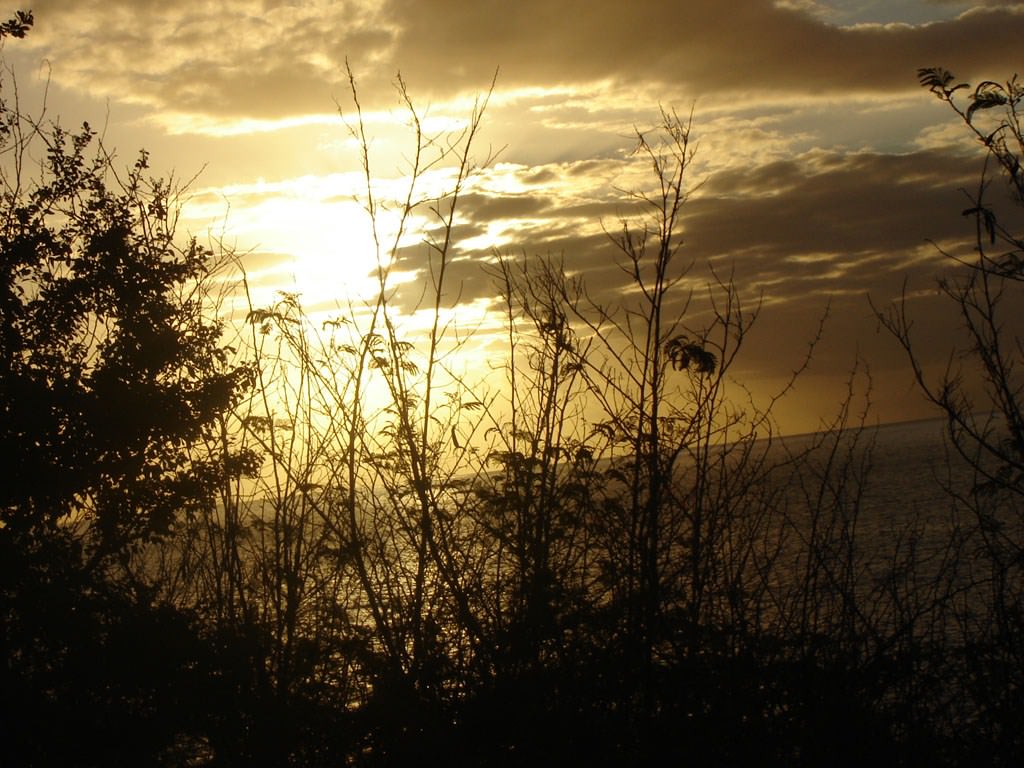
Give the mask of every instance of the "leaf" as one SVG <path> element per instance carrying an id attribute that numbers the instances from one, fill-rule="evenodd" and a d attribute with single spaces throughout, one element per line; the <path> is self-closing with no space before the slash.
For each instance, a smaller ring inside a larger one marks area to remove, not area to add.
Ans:
<path id="1" fill-rule="evenodd" d="M 963 211 L 961 215 L 968 216 L 975 216 L 982 220 L 985 231 L 988 236 L 990 244 L 996 243 L 996 217 L 993 211 L 983 206 L 977 206 Z"/>
<path id="2" fill-rule="evenodd" d="M 717 357 L 698 343 L 690 341 L 684 334 L 670 340 L 666 345 L 665 350 L 673 367 L 677 370 L 692 369 L 698 373 L 713 373 L 717 366 Z"/>
<path id="3" fill-rule="evenodd" d="M 0 38 L 7 36 L 18 38 L 24 38 L 29 30 L 34 24 L 34 20 L 32 11 L 17 10 L 14 18 L 0 24 Z"/>
<path id="4" fill-rule="evenodd" d="M 929 68 L 919 68 L 917 71 L 918 78 L 922 87 L 926 87 L 933 91 L 938 90 L 944 91 L 949 83 L 953 81 L 954 76 L 950 71 L 940 67 L 933 67 Z"/>
<path id="5" fill-rule="evenodd" d="M 253 415 L 245 418 L 243 421 L 244 426 L 256 432 L 268 432 L 272 427 L 272 420 L 270 417 Z"/>
<path id="6" fill-rule="evenodd" d="M 626 475 L 621 469 L 612 467 L 605 471 L 604 475 L 607 479 L 624 483 L 628 482 L 628 479 Z"/>
<path id="7" fill-rule="evenodd" d="M 284 315 L 276 310 L 264 309 L 253 309 L 246 315 L 246 323 L 255 325 L 261 324 L 268 328 L 263 332 L 269 332 L 269 326 L 271 319 L 280 323 L 290 323 L 296 325 L 300 324 L 297 319 Z"/>
<path id="8" fill-rule="evenodd" d="M 984 110 L 1006 105 L 1008 101 L 1004 89 L 999 84 L 992 81 L 985 81 L 978 85 L 971 97 L 971 103 L 966 112 L 966 120 L 970 124 L 975 111 Z"/>
<path id="9" fill-rule="evenodd" d="M 253 309 L 246 315 L 246 323 L 251 324 L 257 324 L 262 323 L 271 318 L 276 316 L 276 313 L 267 309 Z"/>
<path id="10" fill-rule="evenodd" d="M 953 93 L 961 89 L 969 88 L 968 83 L 960 83 L 951 86 L 956 77 L 949 71 L 941 67 L 933 67 L 931 68 L 921 68 L 917 70 L 918 79 L 922 87 L 926 87 L 940 99 L 950 100 Z"/>
<path id="11" fill-rule="evenodd" d="M 581 363 L 577 361 L 573 361 L 568 363 L 567 363 L 562 367 L 561 376 L 566 377 L 571 375 L 580 373 L 583 371 L 583 367 Z"/>

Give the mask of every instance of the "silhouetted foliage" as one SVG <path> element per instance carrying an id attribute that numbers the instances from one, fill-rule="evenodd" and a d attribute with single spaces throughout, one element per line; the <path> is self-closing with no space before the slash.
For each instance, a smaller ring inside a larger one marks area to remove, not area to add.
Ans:
<path id="1" fill-rule="evenodd" d="M 1019 314 L 1024 283 L 1024 238 L 1016 231 L 1024 204 L 1024 130 L 1020 119 L 1024 90 L 1015 74 L 1004 83 L 984 81 L 973 88 L 939 67 L 919 70 L 919 80 L 958 116 L 985 153 L 977 191 L 965 192 L 971 203 L 962 213 L 973 221 L 973 257 L 944 252 L 954 267 L 938 286 L 961 320 L 962 334 L 951 351 L 945 372 L 933 373 L 924 365 L 905 300 L 877 314 L 905 351 L 921 391 L 946 418 L 948 439 L 957 459 L 970 469 L 973 486 L 956 494 L 958 551 L 970 553 L 956 566 L 964 571 L 964 596 L 949 600 L 951 630 L 941 649 L 944 682 L 935 694 L 952 702 L 947 713 L 932 712 L 937 730 L 956 737 L 954 762 L 975 760 L 989 764 L 1015 764 L 1024 757 L 1021 724 L 1024 720 L 1024 617 L 1024 433 L 1020 356 L 1022 341 Z"/>
<path id="2" fill-rule="evenodd" d="M 33 11 L 16 10 L 13 17 L 4 22 L 0 23 L 0 38 L 6 37 L 23 38 L 27 35 L 34 22 Z"/>
<path id="3" fill-rule="evenodd" d="M 0 461 L 5 479 L 0 490 L 0 645 L 5 662 L 1 678 L 4 759 L 20 765 L 155 764 L 182 739 L 194 733 L 202 710 L 201 643 L 187 615 L 157 601 L 138 554 L 147 542 L 172 535 L 178 521 L 211 503 L 214 483 L 195 447 L 251 380 L 248 366 L 233 365 L 219 343 L 220 325 L 207 317 L 201 287 L 209 272 L 211 254 L 194 241 L 178 242 L 174 232 L 174 189 L 166 182 L 149 178 L 145 152 L 123 173 L 97 143 L 89 125 L 71 133 L 55 125 L 43 126 L 0 102 L 2 183 L 0 202 Z M 1 31 L 19 38 L 32 23 L 31 14 L 21 14 Z M 37 176 L 29 178 L 29 152 L 43 153 Z M 242 456 L 235 472 L 254 466 Z"/>
<path id="4" fill-rule="evenodd" d="M 952 369 L 936 383 L 929 381 L 918 360 L 911 334 L 911 323 L 902 306 L 879 316 L 906 350 L 923 391 L 949 419 L 951 438 L 959 453 L 976 467 L 985 488 L 1024 495 L 1024 412 L 1021 401 L 1022 384 L 1017 360 L 1021 346 L 1019 326 L 1012 321 L 1015 307 L 1009 307 L 1024 280 L 1024 238 L 1012 231 L 1024 206 L 1024 127 L 1020 121 L 1024 90 L 1015 75 L 1003 84 L 987 80 L 972 89 L 944 68 L 919 70 L 920 81 L 958 115 L 986 153 L 977 192 L 967 193 L 972 203 L 962 214 L 975 220 L 974 260 L 950 256 L 963 269 L 938 284 L 962 317 L 967 343 L 955 356 L 973 363 L 973 370 Z M 1004 195 L 989 188 L 1000 179 L 1010 191 L 1016 210 L 1006 211 Z M 980 374 L 983 384 L 978 394 L 971 392 L 961 373 Z M 978 111 L 988 112 L 989 122 L 982 127 L 977 120 Z M 962 106 L 956 97 L 961 89 L 967 93 L 967 107 Z M 997 170 L 994 178 L 989 168 L 993 160 Z"/>
<path id="5" fill-rule="evenodd" d="M 666 352 L 673 367 L 677 370 L 684 370 L 692 367 L 696 371 L 700 373 L 713 373 L 717 363 L 717 357 L 698 343 L 691 341 L 685 335 L 671 339 L 666 346 Z"/>

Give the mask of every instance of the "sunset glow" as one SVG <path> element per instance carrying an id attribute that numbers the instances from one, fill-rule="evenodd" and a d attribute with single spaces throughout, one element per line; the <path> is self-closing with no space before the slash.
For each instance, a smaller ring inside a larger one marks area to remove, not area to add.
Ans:
<path id="1" fill-rule="evenodd" d="M 585 26 L 546 12 L 542 3 L 525 3 L 493 17 L 417 2 L 283 4 L 241 0 L 225 12 L 201 3 L 180 3 L 172 11 L 137 2 L 95 6 L 52 1 L 34 9 L 41 22 L 24 44 L 5 52 L 27 104 L 40 94 L 40 71 L 49 76 L 48 112 L 95 123 L 107 112 L 106 143 L 125 151 L 145 145 L 160 167 L 184 177 L 199 173 L 184 215 L 189 232 L 225 240 L 238 254 L 262 302 L 279 290 L 297 292 L 312 311 L 321 312 L 373 294 L 377 264 L 391 265 L 399 312 L 415 313 L 430 276 L 428 240 L 440 221 L 429 207 L 450 190 L 451 166 L 424 169 L 412 197 L 418 204 L 395 251 L 395 215 L 406 199 L 413 166 L 412 117 L 395 86 L 400 71 L 424 136 L 442 143 L 457 138 L 498 72 L 472 158 L 476 164 L 457 211 L 449 296 L 474 325 L 496 294 L 480 267 L 496 254 L 561 255 L 596 295 L 612 299 L 622 287 L 606 235 L 640 212 L 629 193 L 643 190 L 650 169 L 630 155 L 636 131 L 653 126 L 660 106 L 694 118 L 695 147 L 680 258 L 694 264 L 687 281 L 700 287 L 710 267 L 731 273 L 749 301 L 764 300 L 763 343 L 752 346 L 745 364 L 761 380 L 778 379 L 795 365 L 810 330 L 829 304 L 833 321 L 825 330 L 821 375 L 838 385 L 859 355 L 898 381 L 899 355 L 875 330 L 866 297 L 884 305 L 908 286 L 924 296 L 945 263 L 934 242 L 961 249 L 971 236 L 960 217 L 962 192 L 980 168 L 977 152 L 915 80 L 916 68 L 941 63 L 966 80 L 1010 77 L 1024 19 L 1020 3 L 743 0 L 723 20 L 716 2 L 689 3 L 682 15 L 653 0 L 630 9 L 613 2 L 589 7 Z M 896 390 L 874 393 L 882 421 L 921 415 L 920 405 Z M 365 132 L 378 215 L 376 243 L 369 223 L 359 125 Z M 921 299 L 922 322 L 942 322 L 932 301 Z M 356 79 L 361 117 L 353 100 L 345 61 Z M 794 429 L 812 428 L 821 414 L 808 414 Z"/>

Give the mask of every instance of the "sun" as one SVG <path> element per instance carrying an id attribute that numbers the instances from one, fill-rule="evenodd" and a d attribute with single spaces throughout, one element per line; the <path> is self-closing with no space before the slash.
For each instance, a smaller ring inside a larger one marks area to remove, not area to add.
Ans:
<path id="1" fill-rule="evenodd" d="M 335 299 L 341 302 L 363 299 L 376 291 L 377 252 L 368 215 L 355 201 L 326 201 L 285 199 L 269 204 L 267 212 L 267 226 L 275 231 L 270 237 L 274 250 L 287 255 L 281 270 L 290 274 L 294 284 L 294 290 L 301 295 L 305 304 L 320 305 Z"/>
<path id="2" fill-rule="evenodd" d="M 307 176 L 276 181 L 262 180 L 207 190 L 193 202 L 188 216 L 192 231 L 230 231 L 232 238 L 231 247 L 240 255 L 250 283 L 258 294 L 257 302 L 271 300 L 273 292 L 284 291 L 298 294 L 304 307 L 325 308 L 331 304 L 340 306 L 372 296 L 377 289 L 376 274 L 378 255 L 370 217 L 359 201 L 359 190 L 351 174 L 333 174 L 324 176 Z"/>
<path id="3" fill-rule="evenodd" d="M 299 293 L 305 305 L 321 305 L 332 300 L 343 302 L 364 298 L 375 290 L 374 274 L 378 257 L 370 218 L 347 184 L 333 184 L 322 177 L 303 177 L 294 180 L 277 194 L 269 195 L 259 202 L 253 213 L 262 244 L 261 249 L 280 254 L 282 277 L 291 277 L 292 286 L 281 287 Z"/>

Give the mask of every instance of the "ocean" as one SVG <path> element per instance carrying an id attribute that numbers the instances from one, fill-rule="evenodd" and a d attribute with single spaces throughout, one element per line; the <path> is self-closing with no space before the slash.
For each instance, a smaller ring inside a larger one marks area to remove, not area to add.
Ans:
<path id="1" fill-rule="evenodd" d="M 934 535 L 948 532 L 954 503 L 952 493 L 969 494 L 973 483 L 973 473 L 964 461 L 952 451 L 946 438 L 946 419 L 931 419 L 866 427 L 858 434 L 853 430 L 847 430 L 839 436 L 841 458 L 848 458 L 853 462 L 851 483 L 846 489 L 848 503 L 855 504 L 859 512 L 858 531 L 866 542 L 874 542 L 882 551 L 912 523 Z M 810 458 L 812 462 L 823 457 L 829 442 L 816 449 L 823 439 L 821 434 L 782 438 L 781 443 L 792 453 L 811 449 Z"/>
<path id="2" fill-rule="evenodd" d="M 857 620 L 883 634 L 899 626 L 917 636 L 958 636 L 969 622 L 988 622 L 998 586 L 995 575 L 1004 563 L 1012 580 L 1020 572 L 1013 559 L 1024 540 L 1024 514 L 1019 497 L 1009 492 L 997 497 L 975 494 L 975 472 L 955 451 L 945 434 L 946 422 L 940 418 L 845 431 L 837 436 L 814 434 L 785 438 L 770 451 L 805 453 L 800 469 L 803 485 L 785 489 L 787 533 L 772 584 L 783 595 L 796 600 L 811 586 L 831 608 L 845 614 L 849 597 L 855 597 Z M 822 496 L 807 493 L 825 487 Z"/>

